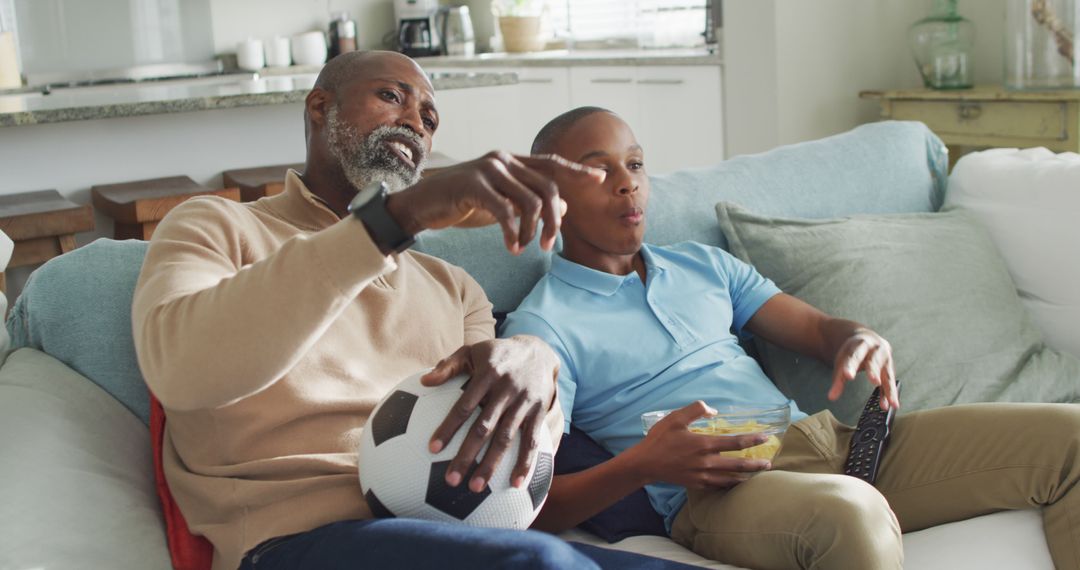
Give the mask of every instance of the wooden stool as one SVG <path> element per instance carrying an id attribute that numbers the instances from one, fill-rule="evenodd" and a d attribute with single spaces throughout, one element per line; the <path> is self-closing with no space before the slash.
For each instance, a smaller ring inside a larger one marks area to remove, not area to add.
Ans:
<path id="1" fill-rule="evenodd" d="M 14 241 L 14 249 L 8 268 L 41 263 L 76 248 L 74 233 L 94 230 L 95 225 L 92 208 L 89 204 L 81 206 L 65 199 L 55 189 L 4 195 L 0 196 L 0 229 Z M 0 291 L 6 290 L 6 277 L 0 272 Z"/>
<path id="2" fill-rule="evenodd" d="M 98 210 L 115 220 L 114 238 L 119 240 L 126 239 L 149 240 L 158 224 L 170 210 L 189 198 L 205 195 L 215 195 L 236 201 L 240 200 L 240 192 L 238 188 L 230 187 L 218 190 L 199 185 L 187 176 L 175 176 L 164 178 L 95 186 L 91 189 L 93 204 Z"/>
<path id="3" fill-rule="evenodd" d="M 294 169 L 300 171 L 304 169 L 305 163 L 297 163 L 228 170 L 223 172 L 223 185 L 227 187 L 239 187 L 242 202 L 246 202 L 258 200 L 263 197 L 275 195 L 283 191 L 285 178 L 288 169 Z"/>

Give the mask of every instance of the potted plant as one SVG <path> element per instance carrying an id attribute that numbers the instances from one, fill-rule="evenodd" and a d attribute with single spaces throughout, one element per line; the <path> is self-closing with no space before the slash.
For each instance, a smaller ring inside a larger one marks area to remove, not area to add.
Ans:
<path id="1" fill-rule="evenodd" d="M 541 18 L 544 6 L 541 0 L 493 0 L 492 5 L 492 11 L 497 19 L 505 50 L 509 52 L 524 52 L 539 51 L 544 49 L 545 43 L 541 30 Z"/>

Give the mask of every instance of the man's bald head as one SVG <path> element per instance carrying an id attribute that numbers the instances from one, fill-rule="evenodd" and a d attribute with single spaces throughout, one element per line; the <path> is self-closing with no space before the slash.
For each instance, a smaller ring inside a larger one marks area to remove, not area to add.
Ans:
<path id="1" fill-rule="evenodd" d="M 336 98 L 351 81 L 363 77 L 370 77 L 376 74 L 388 73 L 392 70 L 398 70 L 406 66 L 413 68 L 417 74 L 423 77 L 430 89 L 431 85 L 423 71 L 414 60 L 398 52 L 373 50 L 347 52 L 332 58 L 322 69 L 315 82 L 314 87 L 322 89 L 333 94 Z"/>

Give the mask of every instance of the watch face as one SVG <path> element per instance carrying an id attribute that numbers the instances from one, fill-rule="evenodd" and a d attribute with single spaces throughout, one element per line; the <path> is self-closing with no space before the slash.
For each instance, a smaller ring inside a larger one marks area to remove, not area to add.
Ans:
<path id="1" fill-rule="evenodd" d="M 357 193 L 357 194 L 350 203 L 348 209 L 351 212 L 362 206 L 378 195 L 384 185 L 382 182 L 376 182 L 367 185 Z"/>

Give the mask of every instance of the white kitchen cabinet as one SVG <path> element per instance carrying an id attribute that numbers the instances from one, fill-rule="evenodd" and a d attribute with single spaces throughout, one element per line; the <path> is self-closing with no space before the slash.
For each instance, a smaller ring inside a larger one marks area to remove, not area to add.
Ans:
<path id="1" fill-rule="evenodd" d="M 546 122 L 571 108 L 568 67 L 487 68 L 479 71 L 499 73 L 512 72 L 518 75 L 519 84 L 461 90 L 449 90 L 436 93 L 436 104 L 440 114 L 441 122 L 432 147 L 456 159 L 472 158 L 497 149 L 528 155 L 534 136 Z M 428 70 L 435 72 L 476 72 L 477 68 L 439 68 Z"/>
<path id="2" fill-rule="evenodd" d="M 515 144 L 517 135 L 516 118 L 519 114 L 518 85 L 502 85 L 497 86 L 447 90 L 436 93 L 436 107 L 439 113 L 440 123 L 433 140 L 433 148 L 455 159 L 464 160 L 473 159 L 493 149 L 510 149 Z"/>
<path id="3" fill-rule="evenodd" d="M 535 136 L 544 125 L 558 115 L 571 109 L 570 84 L 570 69 L 563 67 L 549 68 L 532 67 L 513 70 L 518 74 L 519 109 L 517 131 L 511 149 L 516 152 L 528 153 Z"/>
<path id="4" fill-rule="evenodd" d="M 631 125 L 645 150 L 647 172 L 657 174 L 683 168 L 712 165 L 724 159 L 724 144 L 721 102 L 721 76 L 719 67 L 705 66 L 650 66 L 637 68 L 636 89 L 639 113 L 636 122 Z"/>
<path id="5" fill-rule="evenodd" d="M 517 153 L 528 153 L 534 136 L 544 124 L 562 112 L 581 106 L 599 106 L 616 112 L 630 124 L 644 148 L 647 168 L 652 175 L 685 168 L 715 164 L 724 158 L 724 142 L 721 95 L 721 67 L 711 65 L 667 66 L 662 65 L 628 66 L 592 66 L 484 68 L 484 71 L 518 73 L 518 85 L 442 91 L 436 95 L 442 123 L 435 137 L 434 148 L 456 159 L 471 159 L 493 149 L 504 149 Z M 440 72 L 469 72 L 477 68 L 440 68 L 430 70 Z"/>
<path id="6" fill-rule="evenodd" d="M 645 150 L 646 168 L 652 175 L 689 167 L 711 165 L 723 159 L 723 140 L 721 90 L 721 68 L 716 66 L 611 66 L 571 68 L 571 98 L 574 106 L 593 105 L 604 107 L 618 113 L 631 127 Z"/>
<path id="7" fill-rule="evenodd" d="M 636 126 L 638 115 L 638 100 L 636 90 L 637 69 L 633 66 L 612 66 L 608 67 L 570 67 L 571 83 L 571 100 L 574 108 L 584 106 L 596 106 L 608 109 L 622 116 L 632 127 Z"/>

